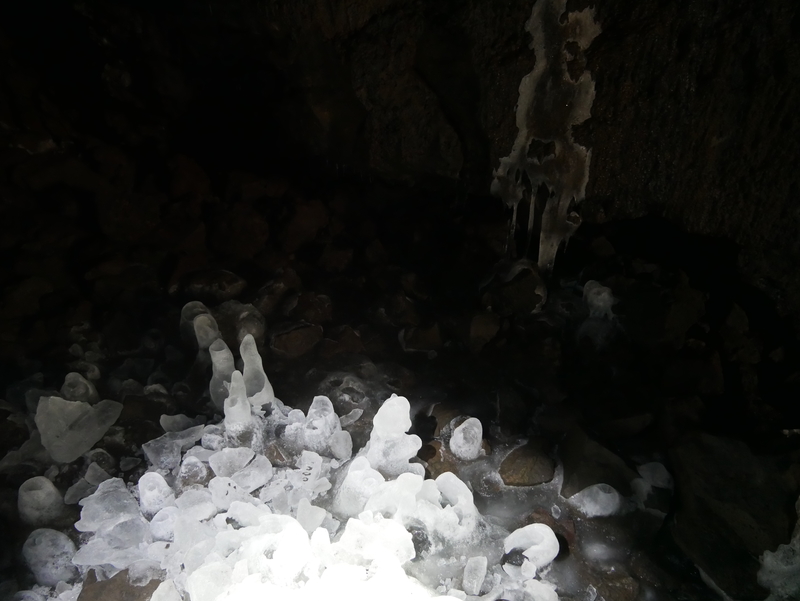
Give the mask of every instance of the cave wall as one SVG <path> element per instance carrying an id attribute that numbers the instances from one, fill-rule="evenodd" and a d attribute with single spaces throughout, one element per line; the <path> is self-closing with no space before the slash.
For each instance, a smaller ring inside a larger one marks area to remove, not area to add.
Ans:
<path id="1" fill-rule="evenodd" d="M 3 176 L 3 248 L 11 252 L 24 242 L 32 197 L 38 198 L 40 244 L 70 245 L 70 227 L 97 222 L 101 234 L 118 245 L 159 237 L 160 251 L 192 244 L 226 214 L 228 231 L 248 225 L 257 244 L 268 236 L 267 228 L 247 205 L 234 210 L 210 200 L 224 195 L 232 171 L 314 174 L 326 169 L 407 184 L 442 185 L 474 195 L 486 194 L 492 170 L 511 148 L 516 132 L 514 113 L 520 79 L 533 67 L 534 57 L 524 25 L 532 6 L 531 0 L 489 1 L 356 0 L 335 2 L 312 0 L 223 1 L 63 2 L 41 0 L 4 7 L 0 36 L 3 76 L 0 110 Z M 593 161 L 582 213 L 585 221 L 605 222 L 651 214 L 663 216 L 691 232 L 726 238 L 741 246 L 740 263 L 745 273 L 777 302 L 782 312 L 800 320 L 800 281 L 792 268 L 798 256 L 798 122 L 793 110 L 798 88 L 798 10 L 791 0 L 668 3 L 660 1 L 605 0 L 593 4 L 603 31 L 586 54 L 597 92 L 591 119 L 576 129 L 576 141 L 592 149 Z M 568 10 L 585 9 L 589 1 L 569 1 Z"/>

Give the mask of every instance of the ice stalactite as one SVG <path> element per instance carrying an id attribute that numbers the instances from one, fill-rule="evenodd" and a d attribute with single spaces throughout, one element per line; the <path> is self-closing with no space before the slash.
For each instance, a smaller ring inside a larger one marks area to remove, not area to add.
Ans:
<path id="1" fill-rule="evenodd" d="M 565 14 L 567 0 L 540 0 L 535 3 L 525 29 L 532 35 L 532 47 L 535 52 L 535 67 L 521 81 L 516 112 L 517 136 L 509 156 L 502 158 L 494 174 L 492 193 L 502 199 L 512 210 L 509 238 L 509 254 L 514 257 L 514 240 L 519 204 L 523 199 L 531 203 L 528 215 L 526 253 L 534 238 L 537 216 L 541 211 L 539 236 L 538 265 L 541 272 L 552 271 L 558 247 L 568 240 L 580 224 L 580 218 L 573 208 L 584 198 L 592 152 L 574 141 L 572 127 L 589 119 L 595 94 L 594 82 L 588 72 L 580 68 L 583 61 L 582 55 L 601 30 L 591 9 Z M 546 187 L 548 195 L 543 208 L 537 208 L 536 197 L 541 186 Z"/>

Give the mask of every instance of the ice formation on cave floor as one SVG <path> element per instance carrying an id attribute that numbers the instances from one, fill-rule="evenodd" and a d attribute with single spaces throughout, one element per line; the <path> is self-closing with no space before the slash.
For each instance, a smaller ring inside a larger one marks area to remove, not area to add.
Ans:
<path id="1" fill-rule="evenodd" d="M 481 428 L 472 418 L 451 429 L 450 447 L 460 476 L 446 471 L 433 480 L 424 479 L 422 465 L 414 460 L 422 441 L 407 433 L 411 425 L 409 400 L 393 394 L 375 411 L 368 443 L 353 455 L 353 441 L 347 429 L 362 418 L 362 408 L 340 420 L 328 396 L 316 396 L 307 413 L 284 405 L 275 396 L 249 335 L 241 340 L 246 374 L 229 369 L 231 354 L 221 339 L 209 340 L 214 325 L 204 313 L 197 346 L 216 362 L 210 402 L 225 409 L 218 423 L 202 424 L 180 418 L 164 419 L 166 433 L 142 448 L 149 467 L 135 485 L 110 476 L 94 461 L 72 489 L 72 503 L 80 497 L 79 545 L 55 527 L 66 501 L 46 477 L 31 478 L 19 491 L 26 522 L 36 528 L 26 540 L 22 553 L 39 586 L 15 594 L 14 601 L 76 601 L 89 568 L 104 579 L 124 569 L 133 585 L 159 580 L 153 601 L 239 601 L 273 594 L 283 599 L 454 599 L 528 601 L 556 601 L 561 593 L 580 598 L 597 597 L 593 585 L 582 580 L 573 555 L 554 563 L 560 546 L 552 528 L 540 522 L 514 529 L 533 508 L 545 509 L 556 521 L 567 511 L 580 535 L 581 553 L 596 565 L 614 566 L 627 552 L 606 527 L 590 518 L 636 510 L 637 499 L 626 499 L 606 484 L 590 487 L 566 501 L 561 495 L 561 467 L 550 483 L 526 488 L 504 486 L 498 474 L 499 463 L 517 443 L 498 444 L 488 456 L 480 450 Z M 783 573 L 795 566 L 796 544 L 766 555 L 761 579 L 777 592 L 797 585 Z M 640 465 L 641 478 L 634 482 L 640 510 L 651 487 L 671 487 L 671 477 L 661 464 Z M 100 462 L 103 450 L 91 451 Z"/>

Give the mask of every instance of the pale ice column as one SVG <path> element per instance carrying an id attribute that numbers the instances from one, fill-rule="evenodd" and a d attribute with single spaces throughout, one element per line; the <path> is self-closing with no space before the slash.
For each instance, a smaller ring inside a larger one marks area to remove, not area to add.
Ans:
<path id="1" fill-rule="evenodd" d="M 256 345 L 254 337 L 248 333 L 243 339 L 240 346 L 240 352 L 244 366 L 243 369 L 243 375 L 247 396 L 251 398 L 251 403 L 255 406 L 259 406 L 273 401 L 275 397 L 273 388 L 267 377 L 263 367 L 263 362 Z"/>
<path id="2" fill-rule="evenodd" d="M 209 386 L 209 390 L 212 401 L 217 408 L 222 409 L 224 405 L 224 402 L 228 395 L 228 386 L 225 384 L 230 384 L 231 378 L 235 368 L 234 358 L 232 353 L 224 341 L 221 338 L 214 341 L 209 347 L 209 351 L 212 362 L 212 378 Z"/>

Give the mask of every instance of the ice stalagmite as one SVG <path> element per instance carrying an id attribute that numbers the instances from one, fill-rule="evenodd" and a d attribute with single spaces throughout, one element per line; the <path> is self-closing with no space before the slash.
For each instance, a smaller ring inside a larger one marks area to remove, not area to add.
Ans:
<path id="1" fill-rule="evenodd" d="M 266 403 L 272 403 L 275 398 L 274 392 L 271 384 L 268 379 L 264 370 L 262 360 L 256 345 L 255 340 L 251 334 L 247 334 L 243 339 L 240 346 L 240 352 L 244 366 L 243 369 L 243 376 L 247 397 L 249 397 L 252 405 L 258 407 Z"/>
<path id="2" fill-rule="evenodd" d="M 212 376 L 209 388 L 209 392 L 213 403 L 219 409 L 224 408 L 224 402 L 228 395 L 228 386 L 230 383 L 232 375 L 235 370 L 234 358 L 232 353 L 225 342 L 221 339 L 217 339 L 208 347 L 212 362 Z"/>

